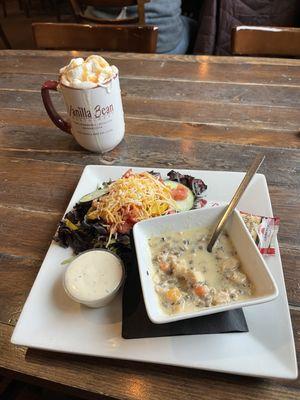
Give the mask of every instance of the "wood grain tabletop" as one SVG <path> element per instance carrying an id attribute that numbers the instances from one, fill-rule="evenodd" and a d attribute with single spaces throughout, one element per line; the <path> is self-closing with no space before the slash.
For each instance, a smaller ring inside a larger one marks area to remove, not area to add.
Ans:
<path id="1" fill-rule="evenodd" d="M 124 165 L 238 171 L 244 171 L 256 154 L 263 151 L 267 158 L 259 171 L 266 175 L 274 212 L 281 217 L 279 241 L 298 357 L 300 352 L 300 184 L 300 60 L 228 57 L 145 55 L 105 53 L 107 60 L 119 67 L 126 124 L 126 139 L 114 150 L 104 155 L 93 154 L 81 148 L 72 137 L 59 131 L 48 118 L 41 102 L 40 87 L 45 80 L 57 78 L 58 69 L 64 65 L 73 57 L 88 53 L 47 51 L 0 51 L 0 315 L 0 372 L 43 385 L 55 385 L 63 390 L 75 392 L 83 398 L 150 399 L 251 399 L 295 399 L 300 397 L 300 380 L 289 381 L 251 378 L 174 367 L 38 351 L 10 344 L 10 337 L 60 219 L 76 186 L 85 164 Z M 61 96 L 53 96 L 58 111 L 65 111 Z"/>

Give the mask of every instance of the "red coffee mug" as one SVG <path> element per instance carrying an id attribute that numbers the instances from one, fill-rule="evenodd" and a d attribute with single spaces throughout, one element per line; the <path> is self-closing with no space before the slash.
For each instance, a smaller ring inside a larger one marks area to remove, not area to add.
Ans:
<path id="1" fill-rule="evenodd" d="M 48 115 L 52 121 L 58 128 L 67 133 L 71 134 L 71 127 L 70 123 L 66 121 L 58 114 L 53 105 L 50 95 L 49 91 L 57 91 L 57 88 L 59 83 L 58 82 L 53 80 L 49 80 L 44 83 L 41 88 L 41 94 L 44 106 L 48 114 Z"/>

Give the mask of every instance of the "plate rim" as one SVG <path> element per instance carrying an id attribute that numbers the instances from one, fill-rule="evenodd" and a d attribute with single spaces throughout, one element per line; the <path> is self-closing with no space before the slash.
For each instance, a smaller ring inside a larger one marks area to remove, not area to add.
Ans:
<path id="1" fill-rule="evenodd" d="M 24 304 L 22 311 L 14 328 L 11 338 L 11 343 L 17 345 L 57 352 L 83 355 L 124 360 L 131 360 L 137 362 L 144 362 L 165 365 L 179 366 L 179 367 L 221 372 L 247 376 L 271 378 L 294 379 L 298 378 L 298 369 L 295 345 L 295 341 L 291 319 L 290 311 L 287 299 L 287 295 L 279 247 L 277 240 L 276 243 L 278 250 L 278 259 L 280 270 L 280 276 L 284 289 L 284 293 L 279 293 L 279 297 L 284 296 L 287 303 L 288 316 L 289 322 L 288 326 L 292 341 L 291 353 L 293 365 L 282 364 L 287 374 L 258 374 L 245 372 L 241 371 L 237 372 L 233 372 L 229 369 L 215 368 L 207 366 L 205 367 L 194 365 L 179 364 L 174 362 L 155 361 L 140 359 L 136 357 L 111 354 L 109 356 L 77 351 L 66 350 L 48 347 L 41 345 L 33 345 L 29 342 L 18 338 L 18 331 L 21 325 L 25 315 L 26 309 L 29 305 L 30 296 L 33 291 L 39 276 L 41 270 L 53 243 L 52 240 L 46 253 L 38 273 L 34 281 Z M 76 193 L 89 171 L 98 170 L 120 169 L 151 170 L 170 171 L 173 167 L 150 167 L 114 165 L 96 165 L 92 164 L 85 166 L 81 173 L 80 177 L 68 204 L 62 216 L 73 206 L 77 198 Z M 185 171 L 191 173 L 202 173 L 200 172 L 215 174 L 219 173 L 224 174 L 230 174 L 237 175 L 246 173 L 243 171 L 205 170 L 199 169 L 179 168 L 174 167 L 174 169 L 180 172 Z M 254 176 L 258 176 L 263 180 L 266 187 L 268 196 L 265 200 L 268 202 L 268 207 L 271 211 L 273 217 L 272 206 L 266 178 L 264 174 L 258 173 Z M 160 338 L 150 338 L 153 339 L 162 339 Z"/>

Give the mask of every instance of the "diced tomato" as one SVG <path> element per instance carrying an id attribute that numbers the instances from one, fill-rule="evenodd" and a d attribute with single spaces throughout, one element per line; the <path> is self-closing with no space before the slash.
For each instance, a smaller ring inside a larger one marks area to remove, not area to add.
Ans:
<path id="1" fill-rule="evenodd" d="M 174 210 L 169 210 L 167 213 L 167 215 L 175 214 L 177 212 Z"/>
<path id="2" fill-rule="evenodd" d="M 125 207 L 123 207 L 123 219 L 127 222 L 132 224 L 132 225 L 138 222 L 138 210 L 137 206 L 133 205 Z"/>
<path id="3" fill-rule="evenodd" d="M 119 233 L 124 233 L 122 234 L 128 233 L 129 233 L 129 232 L 132 228 L 133 224 L 126 221 L 127 222 L 125 222 L 121 225 L 117 229 Z"/>
<path id="4" fill-rule="evenodd" d="M 138 219 L 137 218 L 132 216 L 128 216 L 127 220 L 125 221 L 132 224 L 130 225 L 133 225 L 138 222 Z"/>
<path id="5" fill-rule="evenodd" d="M 173 199 L 177 201 L 180 200 L 184 200 L 187 198 L 188 194 L 188 190 L 184 185 L 178 184 L 176 188 L 172 189 L 171 190 L 171 195 Z"/>
<path id="6" fill-rule="evenodd" d="M 129 178 L 129 177 L 134 175 L 133 171 L 131 170 L 133 169 L 129 169 L 129 170 L 125 172 L 122 176 L 122 178 Z"/>

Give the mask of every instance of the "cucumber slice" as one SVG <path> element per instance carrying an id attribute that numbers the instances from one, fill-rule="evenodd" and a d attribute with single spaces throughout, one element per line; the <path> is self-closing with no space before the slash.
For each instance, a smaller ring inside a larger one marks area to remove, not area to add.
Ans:
<path id="1" fill-rule="evenodd" d="M 108 193 L 108 188 L 100 188 L 90 193 L 83 196 L 79 201 L 79 203 L 82 203 L 91 201 L 104 195 L 107 193 Z"/>
<path id="2" fill-rule="evenodd" d="M 187 190 L 188 191 L 186 199 L 182 200 L 174 200 L 176 204 L 176 211 L 187 211 L 193 208 L 195 198 L 193 193 L 187 186 L 183 185 L 180 183 L 168 180 L 167 180 L 163 182 L 172 189 L 176 189 L 178 185 L 180 185 L 184 186 Z"/>

